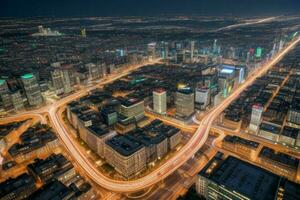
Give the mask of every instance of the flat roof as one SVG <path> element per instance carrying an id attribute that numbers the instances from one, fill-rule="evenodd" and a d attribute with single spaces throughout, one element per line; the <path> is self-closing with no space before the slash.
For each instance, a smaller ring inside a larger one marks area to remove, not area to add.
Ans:
<path id="1" fill-rule="evenodd" d="M 107 128 L 100 127 L 104 125 L 102 124 L 95 124 L 97 125 L 92 125 L 87 127 L 87 129 L 91 131 L 92 133 L 98 137 L 108 134 L 109 132 L 108 128 Z"/>
<path id="2" fill-rule="evenodd" d="M 6 195 L 7 195 L 16 191 L 22 192 L 28 189 L 29 186 L 33 187 L 35 186 L 35 182 L 34 178 L 30 175 L 26 173 L 24 173 L 15 178 L 9 178 L 5 181 L 1 183 L 0 184 L 0 196 L 3 197 Z"/>
<path id="3" fill-rule="evenodd" d="M 230 74 L 234 72 L 234 70 L 233 69 L 229 69 L 225 68 L 220 71 L 221 73 Z"/>
<path id="4" fill-rule="evenodd" d="M 249 146 L 255 148 L 257 148 L 259 144 L 258 142 L 250 141 L 252 140 L 247 140 L 237 136 L 232 136 L 228 135 L 223 139 L 227 142 L 236 143 L 244 144 L 242 145 Z"/>
<path id="5" fill-rule="evenodd" d="M 23 80 L 24 79 L 28 79 L 33 78 L 33 74 L 31 73 L 27 73 L 29 74 L 25 74 L 21 76 Z"/>
<path id="6" fill-rule="evenodd" d="M 122 106 L 129 107 L 142 102 L 145 101 L 137 98 L 122 98 L 120 99 L 119 99 Z"/>
<path id="7" fill-rule="evenodd" d="M 295 157 L 290 156 L 290 155 L 279 152 L 275 152 L 275 150 L 267 147 L 263 147 L 259 154 L 259 156 L 261 156 L 265 158 L 267 158 L 276 162 L 286 165 L 295 169 L 297 169 L 299 163 L 299 159 L 298 159 Z"/>
<path id="8" fill-rule="evenodd" d="M 139 142 L 133 139 L 130 139 L 124 135 L 119 135 L 115 136 L 109 140 L 106 141 L 107 146 L 108 145 L 120 154 L 127 157 L 133 154 L 142 148 L 143 148 L 143 145 Z"/>
<path id="9" fill-rule="evenodd" d="M 282 132 L 282 135 L 293 138 L 293 139 L 297 139 L 299 133 L 299 129 L 293 128 L 294 127 L 284 126 L 284 128 Z"/>
<path id="10" fill-rule="evenodd" d="M 283 197 L 284 200 L 294 200 L 299 199 L 300 195 L 300 185 L 296 183 L 292 182 L 288 180 L 287 179 L 283 185 L 284 190 Z"/>
<path id="11" fill-rule="evenodd" d="M 192 94 L 193 92 L 194 91 L 190 88 L 180 88 L 182 89 L 178 89 L 177 92 L 184 94 Z"/>
<path id="12" fill-rule="evenodd" d="M 4 79 L 0 79 L 0 85 L 2 85 L 6 82 L 5 81 Z"/>
<path id="13" fill-rule="evenodd" d="M 162 93 L 166 92 L 166 90 L 162 88 L 157 88 L 152 91 L 158 93 Z"/>
<path id="14" fill-rule="evenodd" d="M 68 195 L 72 193 L 72 191 L 62 183 L 61 182 L 57 180 L 53 180 L 53 181 L 43 186 L 29 196 L 29 199 L 36 200 L 44 199 L 47 200 L 53 199 L 54 200 L 62 199 Z"/>
<path id="15" fill-rule="evenodd" d="M 212 165 L 214 163 L 218 163 L 214 169 L 209 173 L 208 172 L 210 168 L 209 166 L 206 166 L 199 174 L 207 178 L 221 186 L 223 186 L 231 191 L 235 191 L 251 199 L 264 200 L 272 200 L 276 198 L 277 189 L 280 177 L 267 171 L 267 170 L 261 168 L 231 156 L 230 156 L 223 160 L 219 158 L 215 158 L 215 160 L 211 160 L 208 165 Z"/>
<path id="16" fill-rule="evenodd" d="M 260 128 L 262 130 L 273 133 L 274 134 L 279 134 L 281 130 L 281 128 L 277 126 L 275 126 L 271 124 L 265 123 L 261 123 Z"/>

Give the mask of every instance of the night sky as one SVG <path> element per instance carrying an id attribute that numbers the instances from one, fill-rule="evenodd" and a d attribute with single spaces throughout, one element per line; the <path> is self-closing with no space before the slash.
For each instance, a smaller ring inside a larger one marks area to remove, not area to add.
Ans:
<path id="1" fill-rule="evenodd" d="M 130 16 L 169 15 L 245 15 L 249 16 L 254 15 L 268 15 L 291 14 L 300 14 L 300 0 L 148 0 L 150 1 L 142 0 L 0 0 L 0 17 L 25 17 L 48 16 L 58 17 L 73 16 Z"/>

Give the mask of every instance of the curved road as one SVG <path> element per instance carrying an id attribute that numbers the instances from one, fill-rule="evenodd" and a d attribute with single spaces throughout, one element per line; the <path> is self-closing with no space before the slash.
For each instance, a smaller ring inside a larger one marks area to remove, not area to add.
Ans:
<path id="1" fill-rule="evenodd" d="M 69 96 L 51 105 L 45 109 L 48 114 L 54 128 L 57 132 L 61 140 L 77 162 L 91 179 L 101 186 L 107 189 L 118 192 L 131 192 L 144 189 L 160 181 L 165 178 L 176 170 L 196 153 L 203 145 L 207 139 L 210 129 L 215 118 L 233 101 L 249 86 L 254 82 L 256 78 L 264 74 L 275 64 L 279 61 L 300 42 L 300 38 L 298 38 L 292 42 L 280 53 L 265 65 L 260 68 L 260 70 L 250 76 L 245 83 L 244 83 L 226 99 L 222 103 L 217 106 L 207 115 L 203 119 L 199 124 L 198 128 L 187 144 L 180 149 L 177 153 L 158 168 L 142 178 L 130 181 L 123 181 L 113 180 L 100 173 L 98 169 L 84 156 L 77 146 L 77 142 L 73 141 L 64 127 L 63 122 L 60 118 L 60 114 L 58 109 L 74 99 L 84 95 L 88 91 L 82 91 Z M 92 88 L 98 87 L 96 86 Z"/>

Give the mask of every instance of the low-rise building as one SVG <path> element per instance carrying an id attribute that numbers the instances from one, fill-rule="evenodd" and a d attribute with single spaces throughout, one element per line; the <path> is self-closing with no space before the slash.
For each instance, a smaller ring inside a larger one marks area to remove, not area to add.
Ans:
<path id="1" fill-rule="evenodd" d="M 279 138 L 279 135 L 281 131 L 281 127 L 278 125 L 271 123 L 267 122 L 263 122 L 259 127 L 258 137 L 259 136 L 265 138 L 274 142 L 278 142 Z"/>
<path id="2" fill-rule="evenodd" d="M 30 195 L 36 190 L 35 182 L 33 177 L 25 173 L 24 173 L 15 178 L 10 178 L 0 184 L 0 200 L 20 200 L 25 199 Z"/>
<path id="3" fill-rule="evenodd" d="M 98 195 L 93 191 L 90 184 L 85 182 L 82 186 L 78 187 L 74 184 L 72 184 L 69 186 L 64 185 L 63 183 L 58 180 L 55 179 L 40 188 L 29 197 L 29 199 L 34 200 L 41 200 L 39 199 L 47 200 L 62 199 L 66 200 L 77 199 L 79 200 L 90 199 L 90 200 L 97 199 Z"/>
<path id="4" fill-rule="evenodd" d="M 40 179 L 43 183 L 47 183 L 51 181 L 51 180 L 55 178 L 62 182 L 66 182 L 74 176 L 76 175 L 75 169 L 74 168 L 71 162 L 65 158 L 62 154 L 53 154 L 51 155 L 45 159 L 37 159 L 33 162 L 35 163 L 30 164 L 27 166 L 28 170 L 36 179 Z"/>
<path id="5" fill-rule="evenodd" d="M 267 147 L 263 147 L 263 148 L 259 154 L 259 162 L 261 165 L 269 170 L 273 171 L 275 173 L 288 178 L 290 180 L 294 180 L 297 173 L 297 171 L 299 163 L 299 159 L 296 158 L 286 154 L 280 152 L 276 152 L 276 151 Z"/>
<path id="6" fill-rule="evenodd" d="M 105 125 L 103 128 L 103 124 L 95 124 L 97 125 L 93 125 L 86 127 L 79 128 L 79 135 L 82 140 L 96 153 L 101 157 L 104 158 L 104 155 L 105 141 L 111 138 L 117 134 L 113 131 L 111 133 Z"/>
<path id="7" fill-rule="evenodd" d="M 300 188 L 299 184 L 292 183 L 283 178 L 264 169 L 231 156 L 224 158 L 222 153 L 217 153 L 217 155 L 209 161 L 205 167 L 200 171 L 196 179 L 196 190 L 199 196 L 201 196 L 208 200 L 219 199 L 250 200 L 249 199 L 265 200 L 282 199 L 284 195 L 286 198 L 295 196 L 298 192 L 294 193 Z"/>
<path id="8" fill-rule="evenodd" d="M 279 138 L 279 142 L 293 146 L 297 145 L 296 144 L 299 133 L 299 129 L 294 128 L 287 126 L 286 125 L 283 129 L 283 130 Z"/>
<path id="9" fill-rule="evenodd" d="M 226 135 L 222 142 L 222 148 L 226 149 L 227 150 L 232 151 L 238 154 L 243 157 L 255 159 L 254 158 L 256 154 L 256 151 L 259 145 L 259 143 L 241 138 L 237 136 L 234 136 Z"/>
<path id="10" fill-rule="evenodd" d="M 39 128 L 30 128 L 20 136 L 20 143 L 16 143 L 11 146 L 8 151 L 10 155 L 16 159 L 16 160 L 21 162 L 27 159 L 33 159 L 45 153 L 52 153 L 58 148 L 60 144 L 58 139 L 57 137 L 52 131 L 48 130 L 39 130 Z"/>
<path id="11" fill-rule="evenodd" d="M 112 107 L 105 107 L 101 109 L 101 114 L 103 118 L 106 125 L 110 126 L 115 124 L 118 120 L 118 116 L 116 110 Z"/>

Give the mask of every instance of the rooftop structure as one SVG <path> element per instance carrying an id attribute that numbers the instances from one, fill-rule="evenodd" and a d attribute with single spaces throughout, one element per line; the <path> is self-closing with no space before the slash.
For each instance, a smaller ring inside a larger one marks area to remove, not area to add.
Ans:
<path id="1" fill-rule="evenodd" d="M 208 199 L 222 198 L 235 199 L 239 199 L 243 200 L 247 199 L 268 200 L 278 199 L 276 198 L 281 194 L 277 192 L 280 185 L 286 181 L 286 180 L 266 170 L 231 156 L 224 159 L 222 153 L 218 153 L 214 158 L 210 160 L 208 164 L 199 172 L 197 181 L 196 182 L 196 188 L 198 193 Z M 285 189 L 281 190 L 287 195 L 289 195 L 289 191 L 285 192 Z M 300 187 L 296 184 L 296 188 Z"/>

